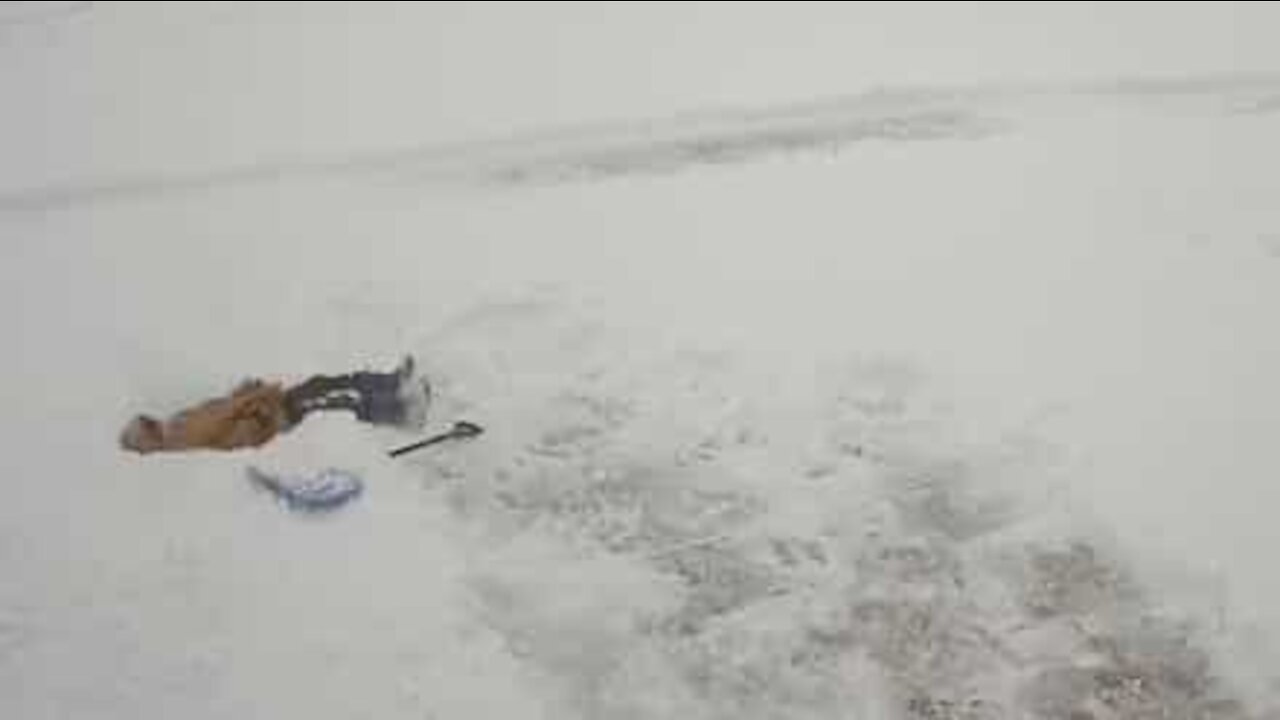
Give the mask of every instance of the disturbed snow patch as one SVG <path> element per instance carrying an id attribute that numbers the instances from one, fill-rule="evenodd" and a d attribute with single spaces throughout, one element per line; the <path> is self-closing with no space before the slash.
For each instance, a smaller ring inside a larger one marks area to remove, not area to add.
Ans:
<path id="1" fill-rule="evenodd" d="M 454 454 L 418 458 L 426 487 L 440 494 L 481 540 L 468 582 L 474 615 L 534 677 L 553 690 L 552 715 L 592 718 L 768 718 L 885 717 L 908 718 L 1258 718 L 1214 663 L 1213 640 L 1204 624 L 1154 593 L 1105 537 L 1069 515 L 1049 491 L 1059 460 L 1048 443 L 993 434 L 983 441 L 957 440 L 964 415 L 937 398 L 923 375 L 903 362 L 852 361 L 814 370 L 815 381 L 800 390 L 726 354 L 668 347 L 594 323 L 556 302 L 529 301 L 477 308 L 423 341 L 418 350 L 440 380 L 441 412 L 484 411 L 501 420 L 484 442 Z"/>

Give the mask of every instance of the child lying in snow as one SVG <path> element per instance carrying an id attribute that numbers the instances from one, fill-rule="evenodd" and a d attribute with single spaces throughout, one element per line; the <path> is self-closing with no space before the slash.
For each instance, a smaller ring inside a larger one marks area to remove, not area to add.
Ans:
<path id="1" fill-rule="evenodd" d="M 212 399 L 178 413 L 163 422 L 143 414 L 131 420 L 120 435 L 122 448 L 140 453 L 202 449 L 228 450 L 260 446 L 297 425 L 310 412 L 320 410 L 351 410 L 360 421 L 383 425 L 420 426 L 425 423 L 426 406 L 429 401 L 429 385 L 425 382 L 409 382 L 415 373 L 412 357 L 406 357 L 398 369 L 388 373 L 360 372 L 338 376 L 318 375 L 290 388 L 254 379 L 244 382 L 229 395 Z"/>

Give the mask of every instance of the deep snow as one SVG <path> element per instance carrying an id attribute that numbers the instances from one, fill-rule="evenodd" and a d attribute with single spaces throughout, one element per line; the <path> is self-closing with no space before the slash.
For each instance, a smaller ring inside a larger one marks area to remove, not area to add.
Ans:
<path id="1" fill-rule="evenodd" d="M 337 87 L 347 91 L 411 52 L 414 25 L 345 7 L 300 30 L 291 11 L 218 6 L 146 16 L 140 8 L 72 4 L 55 26 L 26 18 L 0 36 L 5 98 L 29 93 L 2 136 L 14 160 L 0 175 L 0 305 L 4 502 L 0 517 L 0 707 L 7 717 L 708 717 L 1274 717 L 1280 706 L 1280 578 L 1274 567 L 1280 345 L 1276 338 L 1280 80 L 1202 61 L 1174 69 L 1218 72 L 1151 82 L 1018 82 L 892 90 L 814 102 L 763 81 L 756 107 L 749 82 L 699 65 L 683 91 L 603 82 L 581 67 L 579 88 L 610 88 L 511 116 L 492 87 L 415 134 L 412 122 L 326 117 L 299 127 L 273 88 L 305 75 L 311 102 L 333 98 L 304 66 L 335 38 L 388 41 L 388 55 L 357 60 Z M 113 445 L 130 412 L 172 409 L 254 374 L 284 377 L 393 362 L 411 351 L 437 382 L 436 426 L 466 417 L 489 428 L 483 438 L 392 461 L 382 451 L 411 437 L 325 416 L 258 452 L 134 458 Z M 270 503 L 243 478 L 248 463 L 289 469 L 339 466 L 362 472 L 369 485 L 359 502 L 329 517 L 299 518 Z M 455 35 L 438 31 L 440 57 L 455 58 L 494 18 L 453 7 Z M 606 45 L 600 35 L 567 30 L 558 70 Z M 81 96 L 36 79 L 69 77 L 90 67 Z M 244 47 L 260 49 L 263 76 L 244 73 Z M 718 109 L 675 114 L 692 97 Z M 832 93 L 825 75 L 801 89 Z M 734 77 L 729 96 L 706 90 Z"/>

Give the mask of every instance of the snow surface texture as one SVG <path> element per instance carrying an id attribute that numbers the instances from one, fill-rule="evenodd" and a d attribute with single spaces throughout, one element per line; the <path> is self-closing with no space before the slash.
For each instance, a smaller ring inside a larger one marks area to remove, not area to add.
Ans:
<path id="1" fill-rule="evenodd" d="M 0 189 L 0 302 L 5 451 L 0 457 L 0 714 L 16 718 L 1262 718 L 1280 718 L 1280 579 L 1274 569 L 1280 349 L 1273 326 L 1280 296 L 1277 78 L 1260 75 L 1203 78 L 922 88 L 514 134 L 500 141 L 345 143 L 214 158 L 211 149 L 109 143 L 81 159 L 65 147 L 19 147 Z M 115 433 L 132 412 L 163 412 L 230 387 L 245 374 L 287 378 L 393 363 L 411 351 L 434 382 L 433 426 L 468 418 L 486 427 L 484 436 L 390 460 L 384 451 L 414 438 L 337 416 L 315 417 L 261 451 L 138 458 L 118 451 Z M 131 8 L 14 3 L 0 49 L 19 58 L 34 31 L 75 60 L 86 36 L 106 98 L 129 94 Z M 317 518 L 287 513 L 243 482 L 249 464 L 280 472 L 345 467 L 367 480 L 359 502 Z M 228 49 L 207 93 L 251 81 Z M 109 138 L 134 110 L 88 97 Z M 162 53 L 190 61 L 172 37 Z M 239 37 L 215 22 L 209 36 Z"/>

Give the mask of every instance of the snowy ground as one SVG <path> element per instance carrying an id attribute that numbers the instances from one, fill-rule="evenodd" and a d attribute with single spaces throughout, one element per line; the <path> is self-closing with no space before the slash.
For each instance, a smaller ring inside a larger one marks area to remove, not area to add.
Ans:
<path id="1" fill-rule="evenodd" d="M 261 91 L 320 55 L 307 45 L 253 77 L 242 50 L 288 40 L 288 11 L 266 4 L 247 26 L 221 5 L 157 20 L 132 6 L 19 3 L 0 20 L 0 90 L 30 102 L 4 119 L 9 166 L 0 171 L 0 363 L 5 451 L 0 457 L 0 713 L 11 718 L 1023 718 L 1280 718 L 1280 575 L 1274 568 L 1280 349 L 1273 320 L 1280 303 L 1280 77 L 1220 74 L 1145 82 L 1012 82 L 881 91 L 816 102 L 779 96 L 678 115 L 637 84 L 659 111 L 624 121 L 528 114 L 508 132 L 453 133 L 465 115 L 455 107 L 424 136 L 393 120 L 355 133 L 327 115 L 289 140 L 280 99 Z M 413 437 L 320 417 L 259 452 L 137 458 L 115 448 L 118 427 L 134 411 L 164 411 L 225 390 L 246 373 L 285 378 L 392 362 L 411 351 L 437 383 L 436 426 L 467 418 L 488 427 L 482 439 L 392 461 L 382 451 Z M 370 487 L 358 503 L 326 518 L 299 518 L 270 503 L 243 479 L 248 463 L 285 468 L 340 466 L 362 471 Z M 325 14 L 337 36 L 387 37 L 395 59 L 410 31 L 382 20 L 348 27 Z M 202 101 L 190 78 L 162 83 L 164 63 L 208 73 Z M 190 120 L 226 105 L 224 120 L 259 124 L 223 133 Z M 81 96 L 55 91 L 83 68 L 98 73 Z M 153 144 L 137 116 L 165 107 Z"/>

